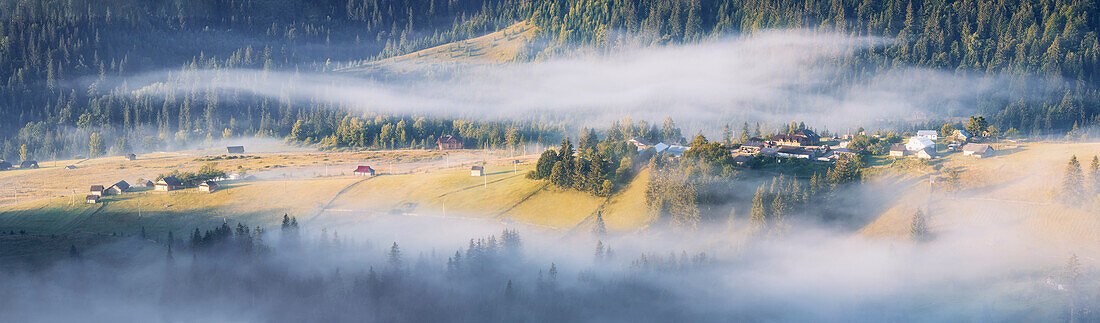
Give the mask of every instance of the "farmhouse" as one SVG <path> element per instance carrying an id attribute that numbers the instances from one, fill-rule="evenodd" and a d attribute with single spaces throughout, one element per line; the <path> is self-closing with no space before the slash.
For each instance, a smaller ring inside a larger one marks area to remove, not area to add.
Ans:
<path id="1" fill-rule="evenodd" d="M 12 166 L 13 165 L 9 162 L 2 160 L 0 160 L 0 171 L 10 169 Z"/>
<path id="2" fill-rule="evenodd" d="M 789 146 L 813 146 L 818 145 L 821 138 L 811 130 L 805 129 L 790 135 L 782 134 L 774 136 L 773 139 L 776 145 Z"/>
<path id="3" fill-rule="evenodd" d="M 462 149 L 464 144 L 462 139 L 456 136 L 450 135 L 445 135 L 437 138 L 437 146 L 439 150 Z"/>
<path id="4" fill-rule="evenodd" d="M 977 158 L 982 158 L 989 157 L 994 155 L 995 151 L 990 145 L 986 144 L 968 143 L 963 148 L 963 156 L 973 156 Z"/>
<path id="5" fill-rule="evenodd" d="M 199 185 L 198 188 L 199 191 L 202 192 L 212 193 L 218 189 L 218 185 L 216 182 L 210 181 L 205 181 Z"/>
<path id="6" fill-rule="evenodd" d="M 94 204 L 98 203 L 101 197 L 97 195 L 87 195 L 86 198 L 86 203 L 90 204 Z"/>
<path id="7" fill-rule="evenodd" d="M 760 151 L 760 149 L 766 147 L 765 143 L 761 142 L 747 142 L 740 145 L 739 151 L 743 153 L 754 154 Z"/>
<path id="8" fill-rule="evenodd" d="M 243 146 L 228 146 L 229 147 L 226 147 L 228 155 L 229 154 L 243 154 L 245 151 Z"/>
<path id="9" fill-rule="evenodd" d="M 784 146 L 780 147 L 776 154 L 779 157 L 797 158 L 804 159 L 809 159 L 814 158 L 815 154 L 812 150 L 806 149 L 801 147 L 793 146 Z"/>
<path id="10" fill-rule="evenodd" d="M 471 169 L 471 176 L 484 176 L 484 167 L 480 166 L 472 166 Z"/>
<path id="11" fill-rule="evenodd" d="M 120 194 L 129 191 L 131 186 L 126 181 L 122 180 L 107 188 L 106 190 L 109 195 Z"/>
<path id="12" fill-rule="evenodd" d="M 938 140 L 938 132 L 934 130 L 918 130 L 916 134 L 916 137 L 921 137 L 926 138 L 933 141 Z"/>
<path id="13" fill-rule="evenodd" d="M 651 142 L 642 138 L 638 138 L 636 137 L 631 139 L 627 142 L 633 145 L 637 148 L 637 151 L 641 151 L 644 150 L 650 146 L 652 146 Z"/>
<path id="14" fill-rule="evenodd" d="M 681 156 L 685 151 L 689 149 L 690 148 L 685 146 L 679 145 L 672 145 L 667 148 L 664 152 L 670 154 L 674 156 Z"/>
<path id="15" fill-rule="evenodd" d="M 131 161 L 137 160 L 136 159 L 136 154 L 130 153 L 129 153 L 125 155 L 126 160 Z"/>
<path id="16" fill-rule="evenodd" d="M 906 147 L 904 145 L 898 144 L 894 144 L 896 145 L 892 145 L 889 151 L 889 156 L 896 157 L 901 157 L 905 156 L 906 151 Z"/>
<path id="17" fill-rule="evenodd" d="M 369 166 L 358 166 L 354 173 L 355 176 L 374 176 L 376 171 Z"/>
<path id="18" fill-rule="evenodd" d="M 147 180 L 138 180 L 137 182 L 139 187 L 145 187 L 150 188 L 155 187 L 155 183 L 151 181 Z"/>
<path id="19" fill-rule="evenodd" d="M 178 179 L 172 176 L 168 176 L 163 178 L 155 183 L 155 191 L 169 191 L 177 189 L 182 186 L 182 182 Z"/>
<path id="20" fill-rule="evenodd" d="M 100 185 L 92 185 L 90 188 L 90 194 L 88 195 L 102 196 L 106 194 L 110 193 L 106 192 L 104 186 Z"/>
<path id="21" fill-rule="evenodd" d="M 958 129 L 954 131 L 952 135 L 953 139 L 962 140 L 960 141 L 965 141 L 969 140 L 972 136 L 971 135 L 967 130 L 963 129 Z"/>
<path id="22" fill-rule="evenodd" d="M 931 140 L 925 137 L 914 136 L 916 137 L 911 137 L 905 145 L 906 150 L 913 152 L 917 152 L 926 148 L 931 147 L 934 151 L 935 147 L 935 143 Z"/>
<path id="23" fill-rule="evenodd" d="M 661 142 L 659 143 L 654 145 L 653 147 L 656 153 L 661 153 L 668 149 L 671 145 Z"/>
<path id="24" fill-rule="evenodd" d="M 26 169 L 26 168 L 35 169 L 39 168 L 38 162 L 31 160 L 28 161 L 25 161 L 21 162 L 20 167 Z"/>
<path id="25" fill-rule="evenodd" d="M 760 149 L 759 154 L 766 156 L 775 157 L 778 153 L 780 149 L 779 147 L 768 147 Z"/>

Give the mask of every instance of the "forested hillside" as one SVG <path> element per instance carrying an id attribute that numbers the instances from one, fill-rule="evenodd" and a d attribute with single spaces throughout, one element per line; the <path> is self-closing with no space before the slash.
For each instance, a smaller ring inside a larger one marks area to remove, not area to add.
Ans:
<path id="1" fill-rule="evenodd" d="M 96 152 L 88 143 L 93 132 L 107 139 L 106 150 L 160 149 L 238 134 L 284 137 L 290 135 L 299 119 L 309 123 L 332 118 L 325 111 L 343 107 L 233 95 L 229 97 L 201 90 L 165 97 L 133 95 L 118 79 L 144 72 L 239 68 L 325 72 L 340 64 L 393 56 L 490 32 L 524 19 L 535 25 L 546 42 L 533 42 L 523 57 L 534 60 L 566 53 L 576 45 L 611 47 L 640 39 L 655 46 L 707 40 L 715 36 L 755 32 L 771 28 L 817 28 L 854 36 L 880 36 L 893 40 L 888 45 L 864 51 L 840 63 L 852 71 L 832 82 L 852 82 L 863 74 L 901 66 L 916 66 L 979 74 L 995 73 L 1060 78 L 1065 96 L 1035 101 L 984 100 L 977 108 L 1001 130 L 1014 128 L 1027 135 L 1063 134 L 1075 125 L 1083 127 L 1100 123 L 1100 95 L 1095 88 L 1100 82 L 1099 10 L 1094 0 L 1068 1 L 1043 0 L 1025 1 L 745 0 L 472 0 L 386 1 L 380 0 L 256 1 L 224 0 L 182 1 L 92 1 L 0 0 L 0 159 L 45 158 Z M 358 146 L 383 146 L 371 140 L 358 141 Z M 1019 78 L 1015 86 L 1030 87 L 1029 78 Z M 334 131 L 340 120 L 328 121 Z M 412 116 L 380 116 L 386 118 L 407 118 Z"/>

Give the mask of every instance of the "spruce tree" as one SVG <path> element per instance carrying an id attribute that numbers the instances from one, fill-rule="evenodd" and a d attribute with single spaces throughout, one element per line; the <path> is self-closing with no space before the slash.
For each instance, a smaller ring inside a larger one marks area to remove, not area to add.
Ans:
<path id="1" fill-rule="evenodd" d="M 913 241 L 920 242 L 926 241 L 928 237 L 929 232 L 927 226 L 927 221 L 923 212 L 919 210 L 913 214 L 911 221 L 910 233 L 910 237 Z"/>
<path id="2" fill-rule="evenodd" d="M 1063 196 L 1067 202 L 1075 204 L 1081 201 L 1083 180 L 1082 179 L 1082 171 L 1078 160 L 1074 154 L 1066 165 L 1065 174 L 1062 186 Z"/>
<path id="3" fill-rule="evenodd" d="M 593 228 L 592 233 L 597 236 L 603 236 L 607 234 L 607 230 L 604 221 L 602 217 L 602 211 L 597 211 L 597 216 L 595 220 L 595 223 Z"/>
<path id="4" fill-rule="evenodd" d="M 764 184 L 761 184 L 758 188 L 753 198 L 751 211 L 750 220 L 754 228 L 763 229 L 767 227 L 767 215 L 766 204 L 768 204 L 766 195 L 768 194 Z"/>
<path id="5" fill-rule="evenodd" d="M 605 256 L 605 247 L 602 241 L 603 240 L 598 240 L 597 243 L 595 253 L 595 258 L 597 262 L 602 261 Z"/>
<path id="6" fill-rule="evenodd" d="M 390 250 L 388 254 L 388 262 L 393 268 L 398 269 L 402 266 L 402 255 L 398 245 L 395 241 L 392 245 Z"/>

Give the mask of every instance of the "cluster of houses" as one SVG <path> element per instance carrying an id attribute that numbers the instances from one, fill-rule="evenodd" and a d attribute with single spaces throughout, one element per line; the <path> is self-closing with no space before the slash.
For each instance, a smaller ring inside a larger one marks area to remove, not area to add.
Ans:
<path id="1" fill-rule="evenodd" d="M 177 190 L 184 187 L 184 183 L 179 179 L 173 176 L 166 176 L 155 182 L 147 180 L 138 180 L 136 185 L 132 186 L 127 182 L 123 180 L 109 186 L 97 185 L 92 185 L 86 198 L 86 202 L 90 204 L 99 203 L 102 197 L 112 195 L 120 195 L 130 191 L 136 187 L 152 188 L 154 191 L 165 192 Z M 199 192 L 211 193 L 219 189 L 219 184 L 214 180 L 208 180 L 199 184 L 197 188 Z"/>
<path id="2" fill-rule="evenodd" d="M 941 139 L 937 131 L 933 130 L 918 130 L 915 136 L 909 138 L 905 144 L 892 145 L 889 151 L 889 156 L 896 157 L 904 157 L 909 156 L 924 159 L 931 159 L 939 157 L 936 147 L 936 141 Z M 964 156 L 971 156 L 977 158 L 989 157 L 995 155 L 995 149 L 988 144 L 967 142 L 973 137 L 965 130 L 961 129 L 954 131 L 947 139 L 953 141 L 947 145 L 948 151 L 962 151 Z"/>
<path id="3" fill-rule="evenodd" d="M 96 185 L 92 185 L 90 188 L 89 193 L 86 197 L 86 203 L 92 204 L 99 203 L 102 197 L 110 195 L 120 195 L 131 190 L 132 186 L 127 182 L 122 180 L 110 186 Z M 141 185 L 145 185 L 143 182 Z"/>
<path id="4" fill-rule="evenodd" d="M 770 141 L 762 138 L 752 138 L 733 151 L 735 164 L 741 166 L 751 160 L 751 156 L 758 154 L 771 157 L 795 158 L 828 162 L 834 162 L 844 156 L 855 156 L 860 152 L 844 147 L 834 147 L 827 145 L 821 145 L 822 138 L 811 130 L 806 129 L 790 134 L 781 134 L 773 136 Z"/>

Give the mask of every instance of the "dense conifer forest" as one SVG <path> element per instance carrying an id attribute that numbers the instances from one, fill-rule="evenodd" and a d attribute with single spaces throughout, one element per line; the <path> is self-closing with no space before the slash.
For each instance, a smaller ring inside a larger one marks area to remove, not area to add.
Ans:
<path id="1" fill-rule="evenodd" d="M 430 133 L 382 138 L 385 126 L 414 125 L 421 116 L 387 115 L 349 116 L 343 106 L 222 94 L 201 90 L 164 97 L 134 95 L 123 81 L 124 77 L 159 71 L 246 69 L 327 72 L 337 64 L 383 58 L 481 35 L 527 19 L 539 28 L 540 41 L 532 42 L 524 59 L 534 60 L 566 54 L 576 46 L 615 47 L 643 39 L 645 46 L 699 42 L 727 35 L 758 32 L 774 28 L 814 28 L 846 35 L 884 37 L 888 45 L 864 50 L 840 63 L 850 71 L 829 82 L 844 84 L 867 73 L 905 66 L 930 67 L 953 73 L 1004 74 L 1014 79 L 1010 86 L 1023 89 L 1032 86 L 1034 77 L 1051 79 L 1064 94 L 1056 99 L 1017 101 L 989 98 L 981 101 L 977 110 L 999 129 L 1034 135 L 1060 134 L 1100 123 L 1097 86 L 1100 76 L 1099 8 L 1093 0 L 1069 1 L 957 1 L 671 0 L 577 0 L 285 1 L 63 1 L 0 1 L 0 157 L 11 159 L 34 158 L 42 159 L 89 154 L 89 140 L 96 134 L 110 153 L 175 148 L 223 137 L 255 135 L 319 142 L 330 147 L 419 147 L 434 136 L 464 131 L 480 145 L 501 147 L 516 143 L 505 137 L 522 135 L 524 142 L 554 143 L 563 136 L 550 135 L 559 125 L 426 118 L 436 127 Z M 358 117 L 370 134 L 355 139 L 335 133 Z M 472 133 L 452 125 L 465 123 L 485 131 Z M 295 132 L 296 125 L 312 125 L 312 132 Z"/>

